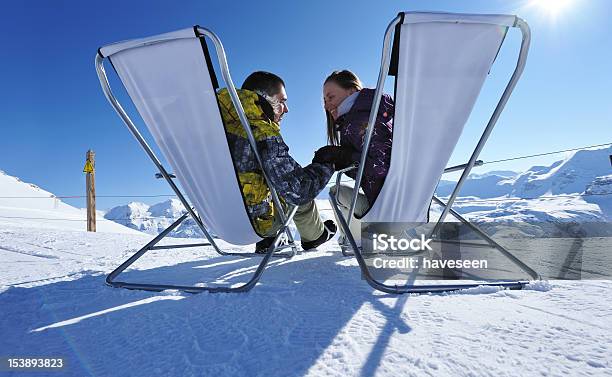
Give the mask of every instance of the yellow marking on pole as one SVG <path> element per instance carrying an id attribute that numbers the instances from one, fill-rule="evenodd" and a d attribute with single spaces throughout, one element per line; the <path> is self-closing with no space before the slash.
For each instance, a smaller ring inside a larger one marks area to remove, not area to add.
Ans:
<path id="1" fill-rule="evenodd" d="M 87 160 L 85 165 L 83 169 L 83 172 L 86 173 L 93 173 L 94 169 L 93 166 L 89 160 Z"/>
<path id="2" fill-rule="evenodd" d="M 86 154 L 86 163 L 83 172 L 87 173 L 86 176 L 87 215 L 87 231 L 94 232 L 96 231 L 96 209 L 95 198 L 95 173 L 94 169 L 95 163 L 95 154 L 93 150 L 88 150 Z"/>

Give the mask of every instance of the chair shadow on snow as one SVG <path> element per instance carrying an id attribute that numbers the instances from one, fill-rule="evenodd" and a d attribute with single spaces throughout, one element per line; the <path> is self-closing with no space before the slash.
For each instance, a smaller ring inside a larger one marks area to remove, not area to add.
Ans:
<path id="1" fill-rule="evenodd" d="M 30 288 L 13 287 L 0 295 L 0 304 L 5 314 L 0 321 L 5 337 L 0 354 L 13 355 L 63 356 L 67 358 L 67 375 L 234 375 L 303 375 L 320 360 L 324 364 L 336 365 L 351 374 L 374 375 L 394 332 L 408 333 L 411 329 L 401 315 L 409 295 L 391 296 L 374 292 L 361 277 L 357 267 L 337 264 L 343 259 L 334 253 L 304 259 L 273 258 L 256 288 L 247 293 L 210 293 L 192 294 L 172 292 L 149 292 L 112 288 L 104 284 L 105 275 L 98 273 L 87 274 L 78 280 L 58 282 Z M 220 257 L 145 270 L 129 270 L 118 277 L 121 281 L 181 284 L 196 284 L 205 278 L 211 282 L 218 276 L 226 283 L 235 284 L 246 281 L 259 262 L 259 258 Z M 366 356 L 346 344 L 361 344 L 360 349 L 370 350 Z M 388 307 L 381 298 L 396 298 L 394 306 Z M 368 305 L 374 310 L 359 310 Z"/>

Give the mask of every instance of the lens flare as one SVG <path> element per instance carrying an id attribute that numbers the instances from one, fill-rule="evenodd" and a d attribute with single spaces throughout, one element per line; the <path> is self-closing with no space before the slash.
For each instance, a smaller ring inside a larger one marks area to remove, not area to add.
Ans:
<path id="1" fill-rule="evenodd" d="M 574 0 L 529 0 L 528 7 L 537 9 L 538 10 L 546 15 L 550 18 L 555 19 L 562 13 L 568 9 L 574 2 Z"/>

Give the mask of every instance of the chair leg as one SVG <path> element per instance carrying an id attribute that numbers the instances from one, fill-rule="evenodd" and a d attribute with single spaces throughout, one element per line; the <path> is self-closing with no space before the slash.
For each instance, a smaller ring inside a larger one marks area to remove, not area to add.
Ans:
<path id="1" fill-rule="evenodd" d="M 332 207 L 336 214 L 340 224 L 344 231 L 354 252 L 355 257 L 362 272 L 363 276 L 371 287 L 380 291 L 393 294 L 414 293 L 428 293 L 452 291 L 481 286 L 495 286 L 513 289 L 520 289 L 529 282 L 525 281 L 500 282 L 490 283 L 447 284 L 441 285 L 415 285 L 411 284 L 403 285 L 389 285 L 378 281 L 371 275 L 361 251 L 357 246 L 354 238 L 350 232 L 346 221 L 340 212 L 337 201 L 334 195 L 330 194 L 330 199 L 332 203 Z"/>
<path id="2" fill-rule="evenodd" d="M 478 227 L 470 222 L 461 215 L 451 208 L 447 211 L 452 214 L 456 218 L 466 225 L 473 231 L 482 239 L 488 243 L 492 247 L 498 250 L 526 273 L 531 276 L 535 280 L 541 280 L 540 275 L 534 270 L 527 265 L 490 237 Z M 440 205 L 444 207 L 447 205 L 434 195 L 433 200 Z"/>
<path id="3" fill-rule="evenodd" d="M 112 287 L 152 291 L 161 291 L 170 289 L 193 293 L 209 292 L 213 293 L 224 292 L 222 293 L 244 292 L 248 291 L 254 287 L 259 280 L 270 259 L 278 249 L 278 245 L 280 241 L 280 236 L 287 231 L 288 225 L 295 213 L 297 208 L 291 211 L 285 223 L 278 231 L 273 243 L 266 254 L 264 254 L 260 263 L 250 279 L 245 283 L 236 287 L 220 286 L 209 287 L 156 284 L 132 283 L 119 281 L 115 281 L 116 277 L 148 251 L 188 217 L 188 213 L 182 216 L 131 257 L 123 263 L 106 277 L 106 284 Z M 225 255 L 241 254 L 239 253 L 226 253 Z M 291 246 L 295 254 L 295 245 L 291 245 Z M 262 256 L 260 253 L 256 255 Z"/>

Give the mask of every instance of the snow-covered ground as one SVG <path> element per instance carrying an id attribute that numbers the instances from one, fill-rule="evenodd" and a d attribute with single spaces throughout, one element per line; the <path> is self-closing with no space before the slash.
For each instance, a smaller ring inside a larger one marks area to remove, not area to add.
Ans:
<path id="1" fill-rule="evenodd" d="M 342 257 L 335 239 L 316 250 L 288 259 L 274 258 L 253 291 L 239 294 L 189 294 L 173 291 L 157 293 L 111 288 L 104 284 L 105 276 L 153 237 L 98 216 L 98 233 L 85 233 L 84 212 L 60 201 L 48 192 L 0 172 L 0 357 L 64 357 L 67 367 L 57 376 L 304 376 L 612 376 L 612 282 L 601 280 L 536 282 L 517 292 L 483 287 L 445 294 L 395 296 L 377 292 L 366 284 L 354 259 Z M 150 251 L 121 276 L 124 281 L 193 285 L 206 282 L 233 284 L 245 281 L 258 265 L 260 259 L 219 256 L 209 247 Z M 492 196 L 480 202 L 459 203 L 458 208 L 485 222 L 491 218 L 531 219 L 546 216 L 602 219 L 601 213 L 609 213 L 609 195 L 595 195 L 584 198 L 558 196 L 544 201 L 505 204 Z M 181 213 L 173 200 L 157 206 L 126 206 L 115 215 L 133 218 L 155 215 L 170 219 Z M 609 193 L 611 177 L 598 171 L 586 193 Z M 250 252 L 253 246 L 237 247 L 219 241 L 220 247 L 239 252 Z M 326 200 L 317 201 L 324 218 L 332 216 Z M 163 243 L 194 243 L 200 239 L 166 238 Z M 156 230 L 159 224 L 142 222 L 144 231 Z M 26 373 L 0 371 L 2 375 L 34 375 Z M 546 181 L 551 192 L 562 186 Z M 576 177 L 565 170 L 564 177 Z M 568 181 L 566 187 L 579 187 Z"/>
<path id="2" fill-rule="evenodd" d="M 34 227 L 48 229 L 68 229 L 81 230 L 86 228 L 86 211 L 66 204 L 52 194 L 31 183 L 22 182 L 19 178 L 11 176 L 0 170 L 0 230 L 6 225 L 21 224 L 28 227 Z M 107 232 L 131 234 L 141 233 L 103 218 L 101 213 L 96 218 L 97 232 Z"/>
<path id="3" fill-rule="evenodd" d="M 362 280 L 354 259 L 340 257 L 335 241 L 315 252 L 301 254 L 289 260 L 275 258 L 254 290 L 241 294 L 187 294 L 170 291 L 155 293 L 105 287 L 104 276 L 150 239 L 151 235 L 99 233 L 2 225 L 0 229 L 0 327 L 2 335 L 0 355 L 65 357 L 68 367 L 61 375 L 87 376 L 212 376 L 223 375 L 256 376 L 280 375 L 383 376 L 457 376 L 580 375 L 595 376 L 612 375 L 612 283 L 607 281 L 556 281 L 534 284 L 522 291 L 508 291 L 491 288 L 479 288 L 452 294 L 394 296 L 374 291 Z M 150 251 L 122 277 L 128 281 L 192 284 L 213 280 L 229 283 L 244 281 L 260 260 L 218 256 L 209 248 Z M 250 247 L 232 247 L 220 241 L 221 246 L 244 251 Z M 194 240 L 168 239 L 175 244 Z"/>

